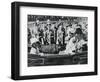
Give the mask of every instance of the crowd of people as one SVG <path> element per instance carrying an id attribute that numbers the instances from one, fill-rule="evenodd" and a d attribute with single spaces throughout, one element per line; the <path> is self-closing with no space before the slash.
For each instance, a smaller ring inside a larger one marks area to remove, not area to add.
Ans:
<path id="1" fill-rule="evenodd" d="M 60 19 L 56 21 L 52 21 L 49 19 L 48 19 L 44 21 L 37 20 L 35 21 L 28 22 L 28 45 L 30 45 L 29 49 L 28 47 L 28 52 L 31 54 L 39 54 L 39 47 L 42 45 L 52 45 L 54 44 L 59 46 L 57 47 L 64 46 L 66 47 L 58 53 L 61 54 L 72 54 L 76 52 L 81 51 L 87 50 L 88 33 L 87 29 L 88 25 L 87 22 L 87 18 L 85 18 L 85 21 L 81 19 L 81 21 L 76 21 L 78 20 L 74 21 L 75 20 L 70 21 L 66 20 L 62 20 Z M 86 47 L 83 47 L 84 46 Z"/>

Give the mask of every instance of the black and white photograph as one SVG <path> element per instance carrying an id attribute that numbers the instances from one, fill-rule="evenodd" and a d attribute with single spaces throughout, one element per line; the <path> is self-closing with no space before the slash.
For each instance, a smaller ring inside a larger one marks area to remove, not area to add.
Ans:
<path id="1" fill-rule="evenodd" d="M 16 80 L 29 79 L 52 78 L 61 77 L 86 76 L 89 75 L 97 75 L 97 30 L 97 7 L 91 6 L 70 5 L 58 4 L 35 3 L 27 2 L 13 2 L 12 5 L 12 35 L 12 54 L 11 58 L 12 64 L 11 62 L 12 71 L 11 75 L 12 79 Z"/>
<path id="2" fill-rule="evenodd" d="M 27 63 L 28 67 L 37 66 L 48 66 L 53 65 L 51 66 L 60 65 L 71 65 L 84 64 L 88 64 L 88 17 L 64 16 L 40 15 L 34 15 L 30 14 L 28 15 L 27 16 L 27 40 L 28 46 L 27 44 L 28 51 L 27 58 L 28 56 L 28 61 Z"/>

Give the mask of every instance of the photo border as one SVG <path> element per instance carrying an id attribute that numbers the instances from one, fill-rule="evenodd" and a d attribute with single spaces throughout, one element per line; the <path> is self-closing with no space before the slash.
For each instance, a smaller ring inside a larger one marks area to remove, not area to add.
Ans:
<path id="1" fill-rule="evenodd" d="M 12 36 L 11 41 L 11 78 L 15 80 L 19 80 L 32 79 L 50 78 L 66 77 L 79 76 L 97 75 L 97 53 L 98 49 L 97 48 L 98 43 L 97 39 L 98 41 L 97 30 L 98 30 L 97 27 L 97 7 L 91 6 L 83 6 L 69 5 L 53 4 L 38 3 L 20 2 L 12 2 L 11 9 L 12 10 L 11 13 L 11 27 L 12 25 L 11 34 L 11 38 Z M 94 19 L 94 56 L 95 54 L 94 59 L 94 72 L 88 72 L 72 73 L 68 73 L 54 74 L 38 75 L 22 76 L 20 76 L 20 8 L 21 6 L 32 7 L 37 7 L 52 8 L 68 9 L 72 9 L 87 10 L 94 10 L 94 16 L 95 14 Z"/>

